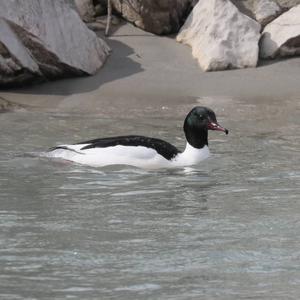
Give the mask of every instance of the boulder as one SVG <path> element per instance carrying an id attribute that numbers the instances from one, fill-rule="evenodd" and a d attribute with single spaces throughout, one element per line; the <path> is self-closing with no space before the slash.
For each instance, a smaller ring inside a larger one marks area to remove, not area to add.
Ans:
<path id="1" fill-rule="evenodd" d="M 285 9 L 289 9 L 300 4 L 300 0 L 276 0 L 279 5 Z"/>
<path id="2" fill-rule="evenodd" d="M 260 43 L 260 56 L 263 58 L 271 58 L 287 56 L 298 55 L 300 54 L 300 5 L 299 5 L 292 8 L 270 23 L 266 26 L 263 32 Z"/>
<path id="3" fill-rule="evenodd" d="M 256 67 L 258 59 L 258 43 L 260 35 L 260 25 L 255 21 L 243 14 L 228 0 L 200 0 L 194 8 L 177 36 L 177 41 L 190 45 L 192 49 L 193 56 L 198 59 L 199 64 L 204 71 L 211 71 L 235 68 Z"/>
<path id="4" fill-rule="evenodd" d="M 12 83 L 17 83 L 15 84 L 26 82 L 31 80 L 34 78 L 42 78 L 43 76 L 38 64 L 32 56 L 30 52 L 19 38 L 16 32 L 22 32 L 22 28 L 16 26 L 16 24 L 8 22 L 8 21 L 0 17 L 0 85 L 4 85 Z"/>
<path id="5" fill-rule="evenodd" d="M 103 64 L 109 52 L 109 48 L 106 43 L 97 37 L 94 32 L 90 31 L 82 21 L 70 2 L 63 0 L 47 1 L 49 0 L 9 0 L 11 1 L 0 1 L 0 85 L 20 84 L 40 80 L 54 79 L 60 77 L 84 75 L 90 75 L 95 73 Z"/>
<path id="6" fill-rule="evenodd" d="M 80 16 L 84 22 L 90 22 L 94 21 L 94 17 L 96 13 L 95 8 L 93 4 L 93 0 L 75 0 L 75 4 L 78 12 Z"/>
<path id="7" fill-rule="evenodd" d="M 273 20 L 282 13 L 282 9 L 275 1 L 271 0 L 257 0 L 254 4 L 254 11 L 255 19 L 263 26 L 264 26 Z"/>
<path id="8" fill-rule="evenodd" d="M 257 21 L 263 26 L 264 26 L 271 21 L 281 14 L 284 10 L 277 2 L 276 0 L 243 0 L 245 1 L 237 0 L 231 0 L 232 3 L 243 13 L 253 19 Z"/>
<path id="9" fill-rule="evenodd" d="M 184 19 L 191 4 L 191 0 L 161 0 L 157 1 L 149 0 L 111 0 L 114 11 L 115 11 L 128 21 L 134 23 L 138 27 L 146 31 L 161 35 L 162 34 L 167 34 L 178 31 Z"/>
<path id="10" fill-rule="evenodd" d="M 249 17 L 253 19 L 255 19 L 254 10 L 254 3 L 260 0 L 231 0 L 231 1 L 239 10 L 241 12 Z"/>
<path id="11" fill-rule="evenodd" d="M 241 12 L 253 18 L 255 18 L 255 8 L 257 3 L 262 1 L 263 2 L 265 1 L 263 0 L 231 0 L 231 2 L 237 6 Z M 285 11 L 291 8 L 300 4 L 300 0 L 272 0 L 272 2 L 274 2 Z"/>

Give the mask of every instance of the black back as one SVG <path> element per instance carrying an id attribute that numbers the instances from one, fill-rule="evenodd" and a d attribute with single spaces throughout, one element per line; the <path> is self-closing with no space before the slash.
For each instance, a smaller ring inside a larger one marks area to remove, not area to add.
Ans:
<path id="1" fill-rule="evenodd" d="M 126 146 L 141 146 L 154 149 L 162 156 L 168 160 L 170 160 L 176 156 L 180 151 L 174 146 L 169 143 L 159 139 L 141 136 L 130 135 L 132 136 L 123 136 L 95 139 L 83 142 L 78 143 L 78 145 L 83 144 L 89 144 L 80 149 L 82 150 L 94 148 L 102 148 L 115 146 L 119 145 Z"/>

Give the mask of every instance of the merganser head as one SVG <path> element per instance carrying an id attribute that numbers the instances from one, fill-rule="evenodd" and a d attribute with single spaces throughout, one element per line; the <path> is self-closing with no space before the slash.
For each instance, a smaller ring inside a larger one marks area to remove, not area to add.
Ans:
<path id="1" fill-rule="evenodd" d="M 197 106 L 192 109 L 188 114 L 185 119 L 184 124 L 184 130 L 188 143 L 195 148 L 201 148 L 208 144 L 208 130 L 222 131 L 226 134 L 228 134 L 228 130 L 218 124 L 215 113 L 210 109 L 205 107 Z"/>

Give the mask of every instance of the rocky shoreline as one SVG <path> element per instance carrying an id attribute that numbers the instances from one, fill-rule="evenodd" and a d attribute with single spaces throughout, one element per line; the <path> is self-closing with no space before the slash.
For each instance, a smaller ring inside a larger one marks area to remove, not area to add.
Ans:
<path id="1" fill-rule="evenodd" d="M 254 103 L 262 101 L 280 102 L 291 101 L 299 101 L 300 89 L 300 58 L 296 57 L 288 59 L 265 61 L 261 62 L 257 68 L 249 68 L 230 70 L 222 72 L 203 72 L 195 59 L 191 55 L 189 47 L 177 42 L 172 38 L 147 33 L 128 23 L 114 29 L 114 34 L 106 40 L 110 47 L 114 50 L 102 69 L 93 76 L 64 79 L 0 91 L 0 96 L 10 101 L 26 106 L 26 110 L 42 111 L 64 113 L 95 114 L 105 117 L 115 114 L 125 117 L 135 111 L 140 111 L 142 115 L 150 109 L 171 109 L 178 106 L 182 106 L 186 109 L 197 103 L 197 99 L 216 99 L 215 102 L 200 101 L 208 106 L 220 105 L 225 106 L 233 99 L 247 103 Z"/>
<path id="2" fill-rule="evenodd" d="M 105 63 L 110 53 L 110 48 L 115 51 L 114 45 L 108 46 L 101 34 L 107 27 L 107 3 L 110 2 L 113 10 L 111 39 L 119 26 L 123 26 L 124 19 L 145 31 L 174 38 L 174 33 L 177 41 L 191 46 L 193 54 L 203 71 L 215 71 L 256 67 L 260 60 L 296 56 L 300 54 L 300 27 L 297 21 L 300 17 L 300 0 L 287 1 L 283 0 L 247 0 L 243 1 L 233 0 L 214 0 L 210 1 L 198 0 L 155 1 L 119 0 L 64 0 L 50 1 L 28 0 L 20 9 L 18 0 L 13 0 L 0 3 L 0 87 L 24 85 L 68 77 L 92 75 L 96 74 Z"/>
<path id="3" fill-rule="evenodd" d="M 168 34 L 173 33 L 177 34 L 177 41 L 191 46 L 193 56 L 198 60 L 199 64 L 204 71 L 215 71 L 239 68 L 256 67 L 260 59 L 271 59 L 282 57 L 299 55 L 300 49 L 300 29 L 298 23 L 300 16 L 300 1 L 296 0 L 291 1 L 281 0 L 247 0 L 243 1 L 233 0 L 214 0 L 210 1 L 194 0 L 159 1 L 159 4 L 149 1 L 129 1 L 111 0 L 114 12 L 129 22 L 142 29 L 155 34 Z M 97 15 L 96 8 L 93 9 L 93 1 L 89 0 L 76 1 L 83 18 L 89 14 L 89 21 Z M 104 13 L 106 1 L 101 1 L 96 5 L 101 5 Z"/>

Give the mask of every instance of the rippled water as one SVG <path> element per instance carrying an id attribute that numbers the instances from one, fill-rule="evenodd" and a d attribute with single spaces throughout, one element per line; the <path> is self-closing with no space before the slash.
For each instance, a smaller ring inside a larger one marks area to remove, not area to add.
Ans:
<path id="1" fill-rule="evenodd" d="M 48 112 L 21 112 L 0 114 L 0 189 L 0 299 L 271 299 L 299 299 L 300 289 L 300 109 L 298 100 L 280 102 L 272 101 L 212 101 L 204 98 L 203 103 L 213 107 L 221 124 L 230 129 L 229 137 L 218 133 L 210 133 L 210 147 L 214 155 L 197 168 L 172 170 L 148 171 L 126 167 L 118 167 L 99 169 L 45 160 L 28 155 L 62 142 L 73 142 L 102 136 L 135 133 L 164 138 L 180 147 L 184 146 L 181 129 L 183 116 L 193 105 L 149 109 L 144 113 L 140 111 L 121 118 L 102 115 L 88 115 Z"/>

